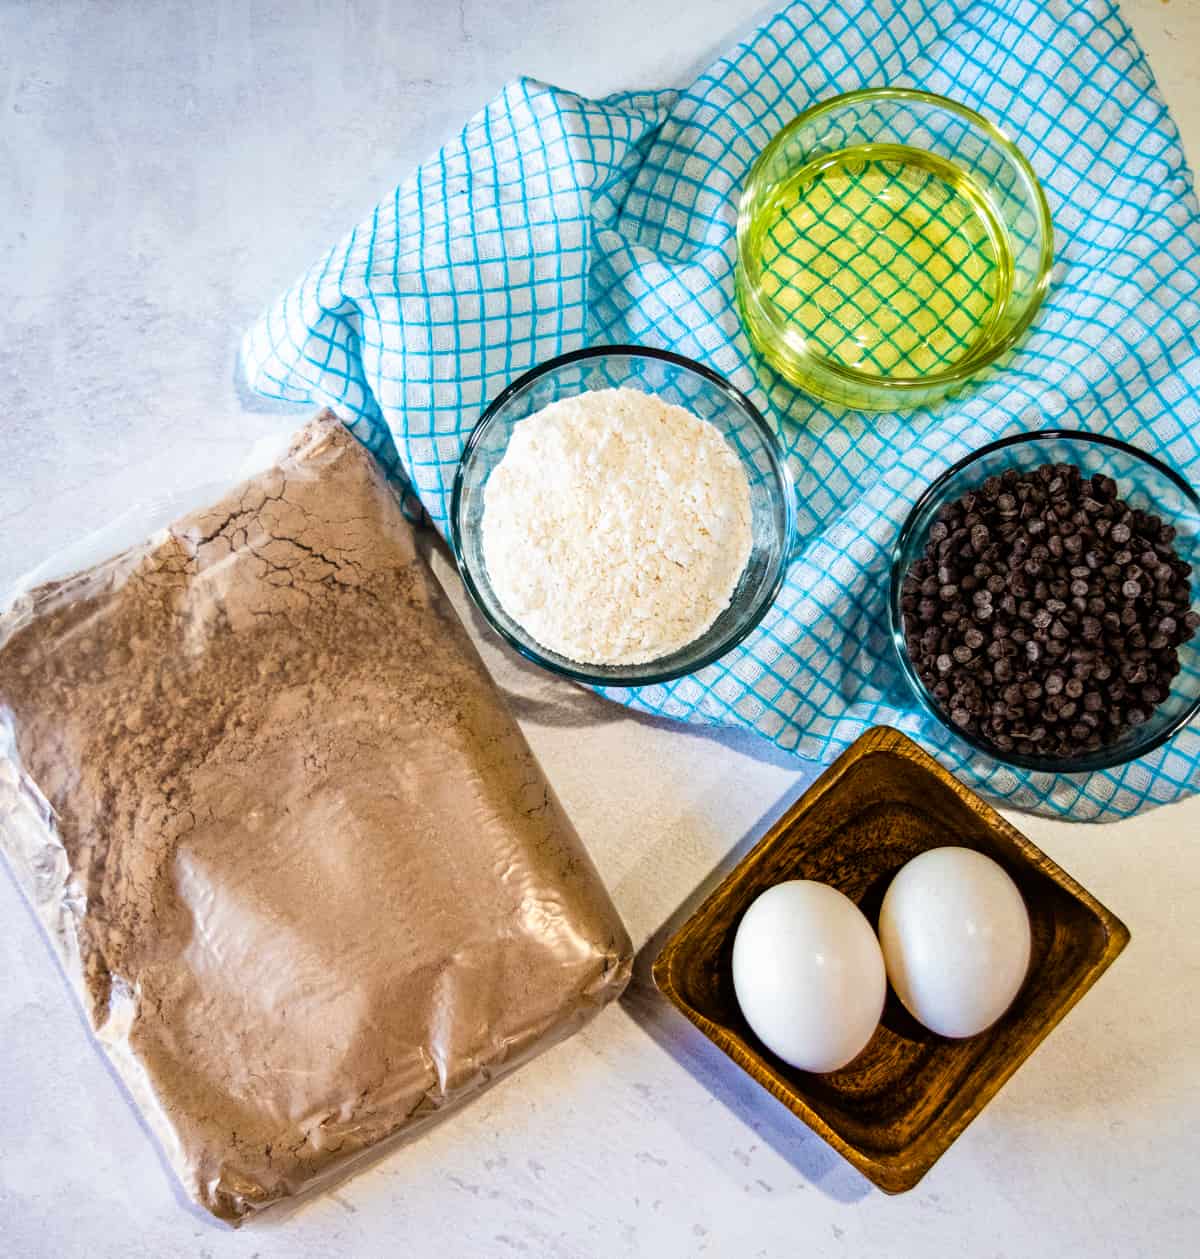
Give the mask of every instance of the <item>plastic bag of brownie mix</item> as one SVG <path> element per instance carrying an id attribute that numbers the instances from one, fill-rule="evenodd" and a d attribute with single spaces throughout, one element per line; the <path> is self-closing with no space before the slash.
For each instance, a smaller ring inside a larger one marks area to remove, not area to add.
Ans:
<path id="1" fill-rule="evenodd" d="M 55 945 L 97 1036 L 147 1118 L 189 1194 L 216 1216 L 233 1221 L 333 1176 L 378 1143 L 416 1132 L 578 1027 L 621 992 L 630 974 L 631 944 L 598 875 L 416 544 L 413 532 L 372 458 L 331 415 L 305 426 L 278 465 L 122 554 L 70 577 L 30 588 L 0 618 L 0 846 Z"/>

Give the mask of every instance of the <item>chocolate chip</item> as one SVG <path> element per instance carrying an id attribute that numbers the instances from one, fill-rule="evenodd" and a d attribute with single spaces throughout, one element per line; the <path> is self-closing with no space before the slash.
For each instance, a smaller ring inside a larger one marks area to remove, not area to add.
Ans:
<path id="1" fill-rule="evenodd" d="M 987 739 L 997 750 L 1066 757 L 1118 742 L 1134 724 L 1144 724 L 1169 694 L 1180 664 L 1177 648 L 1200 630 L 1200 614 L 1190 607 L 1190 566 L 1173 550 L 1175 530 L 1147 511 L 1133 509 L 1119 497 L 1117 482 L 1100 474 L 1084 477 L 1072 466 L 1058 463 L 1023 472 L 1011 467 L 938 510 L 925 550 L 902 580 L 900 595 L 901 619 L 914 666 L 953 725 Z"/>

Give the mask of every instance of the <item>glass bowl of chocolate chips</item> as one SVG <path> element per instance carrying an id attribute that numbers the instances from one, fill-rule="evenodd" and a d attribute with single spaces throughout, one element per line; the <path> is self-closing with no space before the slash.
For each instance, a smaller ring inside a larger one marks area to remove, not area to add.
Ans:
<path id="1" fill-rule="evenodd" d="M 932 484 L 914 507 L 895 546 L 891 590 L 891 628 L 904 671 L 921 703 L 957 736 L 999 761 L 1046 772 L 1082 773 L 1126 763 L 1158 747 L 1200 710 L 1200 495 L 1170 467 L 1118 439 L 1080 432 L 1051 430 L 999 440 L 955 465 Z"/>

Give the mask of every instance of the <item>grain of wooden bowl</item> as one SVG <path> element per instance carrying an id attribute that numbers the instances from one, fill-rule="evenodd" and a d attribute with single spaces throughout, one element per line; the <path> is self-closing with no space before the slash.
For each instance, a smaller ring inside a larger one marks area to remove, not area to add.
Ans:
<path id="1" fill-rule="evenodd" d="M 900 732 L 882 726 L 866 733 L 814 783 L 668 941 L 652 967 L 658 989 L 734 1061 L 883 1190 L 895 1194 L 912 1188 L 1118 955 L 1129 940 L 1128 928 L 1037 847 Z M 1030 912 L 1033 938 L 1029 975 L 1015 1002 L 997 1023 L 976 1037 L 957 1041 L 941 1038 L 912 1020 L 890 989 L 881 1024 L 863 1053 L 842 1070 L 824 1076 L 796 1070 L 769 1052 L 750 1031 L 734 996 L 730 961 L 735 930 L 744 911 L 764 889 L 788 879 L 814 879 L 833 885 L 858 903 L 874 926 L 886 887 L 897 870 L 920 851 L 949 844 L 969 846 L 996 859 L 1017 882 Z"/>

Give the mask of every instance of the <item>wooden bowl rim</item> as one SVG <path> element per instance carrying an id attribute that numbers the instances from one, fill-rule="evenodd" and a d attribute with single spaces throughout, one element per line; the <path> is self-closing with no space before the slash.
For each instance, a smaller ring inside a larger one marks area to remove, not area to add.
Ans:
<path id="1" fill-rule="evenodd" d="M 755 844 L 668 939 L 650 969 L 655 984 L 663 995 L 744 1071 L 764 1087 L 883 1191 L 894 1194 L 912 1189 L 1127 946 L 1131 936 L 1124 923 L 988 803 L 956 779 L 904 733 L 885 725 L 869 729 L 828 767 Z M 870 755 L 896 755 L 933 776 L 966 804 L 996 837 L 1016 848 L 1025 862 L 1041 871 L 1057 886 L 1089 910 L 1105 932 L 1105 945 L 1026 1049 L 1007 1058 L 980 1088 L 972 1103 L 951 1122 L 932 1126 L 914 1144 L 884 1157 L 868 1153 L 841 1136 L 803 1096 L 797 1092 L 755 1048 L 696 1010 L 678 989 L 674 971 L 703 920 L 753 868 L 764 851 L 828 795 L 838 790 L 849 772 Z"/>

